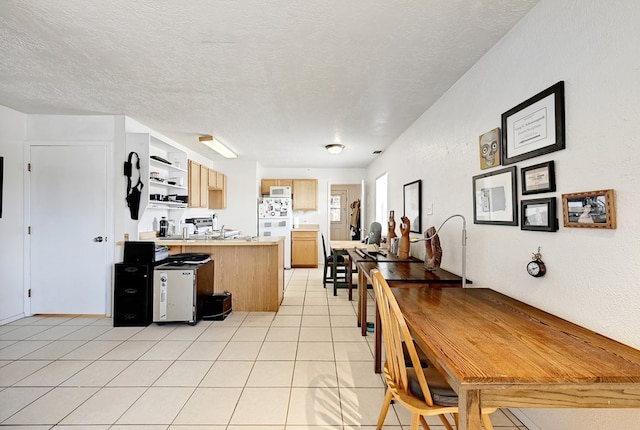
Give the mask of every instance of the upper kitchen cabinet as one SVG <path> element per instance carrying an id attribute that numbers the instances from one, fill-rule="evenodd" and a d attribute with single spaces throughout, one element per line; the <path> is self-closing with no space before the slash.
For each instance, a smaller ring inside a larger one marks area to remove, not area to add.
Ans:
<path id="1" fill-rule="evenodd" d="M 293 179 L 262 179 L 261 184 L 261 195 L 270 195 L 270 186 L 286 186 L 293 187 Z"/>
<path id="2" fill-rule="evenodd" d="M 138 173 L 143 184 L 140 207 L 148 209 L 181 210 L 188 206 L 177 196 L 184 196 L 188 195 L 187 182 L 187 153 L 168 143 L 148 133 L 126 133 L 128 158 L 132 152 L 137 154 L 140 160 L 139 166 L 135 162 L 131 167 L 132 178 Z"/>
<path id="3" fill-rule="evenodd" d="M 211 190 L 221 190 L 225 188 L 225 182 L 226 176 L 219 172 L 210 169 L 209 172 L 208 188 Z"/>
<path id="4" fill-rule="evenodd" d="M 196 208 L 222 209 L 226 208 L 226 175 L 209 168 L 192 160 L 189 160 L 189 207 Z"/>
<path id="5" fill-rule="evenodd" d="M 317 179 L 292 179 L 293 205 L 293 210 L 317 210 Z"/>
<path id="6" fill-rule="evenodd" d="M 224 174 L 210 169 L 209 175 L 208 204 L 210 209 L 225 209 L 227 205 L 226 198 L 226 181 L 227 177 Z M 216 178 L 215 183 L 212 179 L 212 176 Z"/>

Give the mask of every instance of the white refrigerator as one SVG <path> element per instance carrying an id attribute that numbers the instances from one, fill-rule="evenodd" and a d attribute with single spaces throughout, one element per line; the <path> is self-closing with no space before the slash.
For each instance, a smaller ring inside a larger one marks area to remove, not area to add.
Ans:
<path id="1" fill-rule="evenodd" d="M 261 197 L 258 202 L 258 236 L 281 236 L 285 237 L 284 246 L 284 265 L 286 269 L 291 269 L 291 232 L 293 225 L 293 220 L 292 199 L 280 197 Z"/>

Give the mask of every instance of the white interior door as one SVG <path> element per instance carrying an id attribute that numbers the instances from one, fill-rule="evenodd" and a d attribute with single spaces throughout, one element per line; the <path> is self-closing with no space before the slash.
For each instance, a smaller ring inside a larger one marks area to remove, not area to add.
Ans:
<path id="1" fill-rule="evenodd" d="M 106 147 L 102 145 L 70 146 L 32 146 L 30 152 L 31 171 L 30 176 L 30 281 L 32 314 L 106 314 L 106 264 Z"/>
<path id="2" fill-rule="evenodd" d="M 350 240 L 349 227 L 349 221 L 350 223 L 347 199 L 347 191 L 342 189 L 336 189 L 332 188 L 330 204 L 330 219 L 331 223 L 330 240 Z"/>

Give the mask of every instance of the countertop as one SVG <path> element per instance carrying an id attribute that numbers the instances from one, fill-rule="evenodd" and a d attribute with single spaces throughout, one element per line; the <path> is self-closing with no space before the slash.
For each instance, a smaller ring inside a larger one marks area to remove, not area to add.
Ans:
<path id="1" fill-rule="evenodd" d="M 300 224 L 298 228 L 294 227 L 291 231 L 319 231 L 319 225 L 317 224 Z"/>
<path id="2" fill-rule="evenodd" d="M 197 239 L 183 240 L 178 238 L 174 239 L 161 239 L 157 238 L 154 240 L 157 245 L 174 246 L 178 245 L 181 246 L 267 246 L 276 245 L 280 240 L 284 240 L 284 237 L 280 236 L 262 237 L 254 237 L 249 240 L 245 238 L 237 238 L 220 240 L 218 239 Z"/>

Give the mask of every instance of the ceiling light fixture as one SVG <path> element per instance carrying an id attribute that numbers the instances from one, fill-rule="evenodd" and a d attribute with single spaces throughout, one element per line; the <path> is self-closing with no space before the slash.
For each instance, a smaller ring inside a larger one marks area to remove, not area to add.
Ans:
<path id="1" fill-rule="evenodd" d="M 223 144 L 212 136 L 209 135 L 205 136 L 200 136 L 199 141 L 211 149 L 215 151 L 225 158 L 232 158 L 234 159 L 238 157 L 236 154 Z"/>
<path id="2" fill-rule="evenodd" d="M 345 146 L 341 144 L 333 143 L 335 144 L 330 144 L 325 146 L 325 149 L 331 154 L 335 155 L 341 153 Z"/>

